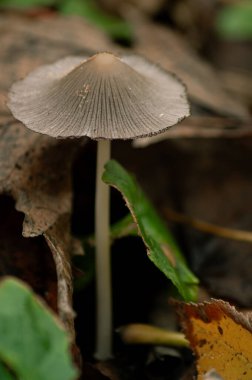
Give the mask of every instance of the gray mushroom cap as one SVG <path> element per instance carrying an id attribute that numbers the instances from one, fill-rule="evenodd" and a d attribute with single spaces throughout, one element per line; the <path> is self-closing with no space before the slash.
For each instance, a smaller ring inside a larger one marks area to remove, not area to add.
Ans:
<path id="1" fill-rule="evenodd" d="M 32 130 L 37 132 L 55 137 L 74 137 L 87 136 L 94 139 L 129 139 L 147 136 L 160 133 L 189 115 L 189 107 L 186 97 L 184 85 L 177 78 L 153 64 L 138 56 L 128 55 L 120 58 L 110 53 L 99 53 L 89 58 L 85 57 L 69 57 L 60 60 L 53 64 L 43 66 L 30 74 L 24 79 L 14 84 L 10 91 L 8 105 L 14 116 Z"/>

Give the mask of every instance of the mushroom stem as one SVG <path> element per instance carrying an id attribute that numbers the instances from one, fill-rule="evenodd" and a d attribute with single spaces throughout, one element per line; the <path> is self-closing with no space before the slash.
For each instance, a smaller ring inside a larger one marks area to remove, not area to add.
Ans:
<path id="1" fill-rule="evenodd" d="M 102 175 L 105 163 L 110 159 L 111 144 L 110 140 L 98 140 L 97 151 L 97 162 L 96 185 L 95 214 L 95 229 L 96 251 L 96 335 L 96 350 L 95 357 L 100 360 L 106 360 L 112 356 L 112 302 L 110 252 L 109 229 L 110 217 L 109 186 L 102 182 Z"/>

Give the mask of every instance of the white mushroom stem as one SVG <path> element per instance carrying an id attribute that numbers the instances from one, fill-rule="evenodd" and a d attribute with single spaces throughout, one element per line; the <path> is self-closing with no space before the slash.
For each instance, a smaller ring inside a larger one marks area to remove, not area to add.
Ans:
<path id="1" fill-rule="evenodd" d="M 95 357 L 100 360 L 106 360 L 112 356 L 112 302 L 110 250 L 109 230 L 110 220 L 110 209 L 109 194 L 110 196 L 109 186 L 104 183 L 101 179 L 105 164 L 110 158 L 111 144 L 110 140 L 98 140 L 97 149 L 97 162 L 96 185 L 95 214 L 95 229 L 96 251 L 96 300 L 97 304 L 96 313 L 96 352 Z"/>

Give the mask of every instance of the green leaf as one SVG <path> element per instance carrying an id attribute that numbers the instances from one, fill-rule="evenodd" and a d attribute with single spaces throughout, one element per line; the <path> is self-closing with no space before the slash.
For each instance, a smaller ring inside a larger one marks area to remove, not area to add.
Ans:
<path id="1" fill-rule="evenodd" d="M 19 380 L 75 380 L 78 373 L 71 362 L 69 347 L 69 340 L 67 334 L 50 311 L 46 307 L 26 285 L 20 281 L 10 278 L 8 278 L 1 283 L 0 288 L 0 361 L 16 375 Z M 7 374 L 0 379 L 8 379 Z M 0 371 L 4 371 L 3 365 Z M 8 378 L 12 380 L 11 376 Z"/>
<path id="2" fill-rule="evenodd" d="M 252 4 L 251 0 L 247 1 L 243 1 L 235 3 L 225 7 L 220 11 L 216 20 L 216 27 L 219 34 L 223 37 L 231 39 L 252 39 Z"/>
<path id="3" fill-rule="evenodd" d="M 184 258 L 180 250 L 172 236 L 139 186 L 133 176 L 128 173 L 122 166 L 112 159 L 105 166 L 105 171 L 103 175 L 103 181 L 119 190 L 122 194 L 131 213 L 133 218 L 138 226 L 139 232 L 147 248 L 149 258 L 172 282 L 177 288 L 182 297 L 187 301 L 196 300 L 197 296 L 197 288 L 198 280 L 187 266 Z"/>
<path id="4" fill-rule="evenodd" d="M 133 219 L 131 214 L 127 214 L 124 218 L 121 219 L 116 223 L 111 226 L 110 233 L 110 237 L 112 242 L 117 239 L 119 239 L 128 236 L 138 236 L 138 233 L 137 226 Z"/>
<path id="5" fill-rule="evenodd" d="M 4 365 L 0 362 L 0 379 L 3 380 L 15 380 L 15 379 L 9 372 Z"/>
<path id="6" fill-rule="evenodd" d="M 95 255 L 95 239 L 93 234 L 87 237 L 82 238 L 82 244 L 84 249 L 85 255 L 75 255 L 72 260 L 75 268 L 78 269 L 79 275 L 76 275 L 74 285 L 76 291 L 80 290 L 84 288 L 93 280 L 95 273 L 95 263 L 94 259 Z M 138 236 L 137 227 L 135 223 L 132 218 L 130 213 L 110 227 L 110 240 L 111 244 L 116 240 L 128 236 Z"/>
<path id="7" fill-rule="evenodd" d="M 111 38 L 124 40 L 126 42 L 130 42 L 132 39 L 132 30 L 129 24 L 125 21 L 118 18 L 105 13 L 97 7 L 93 0 L 64 0 L 59 6 L 60 11 L 65 14 L 76 14 L 85 18 L 98 27 L 102 29 L 112 37 Z"/>
<path id="8" fill-rule="evenodd" d="M 73 262 L 74 267 L 77 268 L 80 273 L 79 275 L 75 275 L 74 287 L 77 291 L 82 289 L 86 287 L 93 279 L 95 274 L 95 259 L 94 238 L 87 238 L 89 239 L 83 239 L 82 242 L 84 250 L 84 255 L 75 255 L 72 260 Z M 90 241 L 92 239 L 91 243 Z"/>

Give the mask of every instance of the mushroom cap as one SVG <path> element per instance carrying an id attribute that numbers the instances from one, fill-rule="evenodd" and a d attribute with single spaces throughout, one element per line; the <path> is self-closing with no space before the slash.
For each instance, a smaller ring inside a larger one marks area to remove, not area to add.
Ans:
<path id="1" fill-rule="evenodd" d="M 29 74 L 26 78 L 14 84 L 10 91 L 8 105 L 14 116 L 32 130 L 37 132 L 55 137 L 74 137 L 87 136 L 94 139 L 129 139 L 147 136 L 160 133 L 189 115 L 189 107 L 186 97 L 185 87 L 177 78 L 155 65 L 138 56 L 132 55 L 125 55 L 120 58 L 110 53 L 103 52 L 90 57 L 69 57 L 60 60 L 53 64 L 43 66 Z"/>

